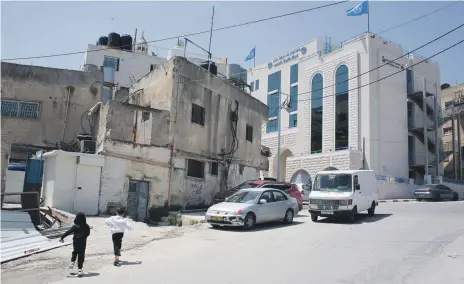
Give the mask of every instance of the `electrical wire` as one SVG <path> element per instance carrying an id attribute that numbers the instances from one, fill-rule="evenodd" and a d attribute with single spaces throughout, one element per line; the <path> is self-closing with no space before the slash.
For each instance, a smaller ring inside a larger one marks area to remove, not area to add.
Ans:
<path id="1" fill-rule="evenodd" d="M 297 94 L 298 96 L 302 94 L 309 94 L 313 92 L 321 91 L 326 89 L 334 87 L 342 83 L 348 82 L 352 80 L 356 79 L 373 71 L 377 70 L 387 65 L 392 62 L 394 62 L 399 59 L 409 55 L 414 52 L 425 47 L 426 46 L 431 44 L 442 38 L 463 27 L 464 27 L 464 24 L 462 24 L 457 27 L 439 36 L 407 53 L 401 56 L 400 56 L 393 60 L 388 61 L 388 62 L 378 66 L 363 73 L 357 75 L 335 84 L 329 85 L 319 89 L 312 91 L 302 92 Z M 413 66 L 407 67 L 410 68 L 415 65 L 411 65 Z M 285 93 L 280 92 L 284 95 Z"/>
<path id="2" fill-rule="evenodd" d="M 375 34 L 377 36 L 380 34 L 384 33 L 413 22 L 438 12 L 458 3 L 464 3 L 464 1 L 460 0 L 460 1 L 453 2 L 453 3 L 430 12 L 426 14 L 424 14 L 412 20 L 393 26 Z M 358 38 L 356 39 L 355 37 L 351 37 L 351 38 L 341 42 L 344 42 L 350 41 L 351 44 L 364 39 L 363 37 Z M 269 67 L 265 66 L 264 67 L 252 69 L 252 71 L 256 71 L 266 69 Z M 233 74 L 234 75 L 240 75 L 246 73 L 248 73 L 248 71 L 243 71 L 245 72 L 241 72 Z M 198 80 L 193 80 L 190 82 L 195 82 L 205 80 L 207 79 L 200 79 Z M 421 48 L 416 49 L 405 54 L 407 54 L 411 53 Z M 307 60 L 309 58 L 306 58 L 301 61 Z M 350 39 L 354 39 L 353 40 L 349 41 L 351 40 Z"/>
<path id="3" fill-rule="evenodd" d="M 232 25 L 214 29 L 211 31 L 219 31 L 258 23 L 276 19 L 294 15 L 307 12 L 324 8 L 348 2 L 348 0 L 340 1 L 311 8 L 300 10 L 293 12 L 279 15 L 265 18 L 251 21 Z M 71 52 L 65 53 L 47 55 L 24 57 L 17 58 L 13 58 L 1 59 L 4 61 L 12 61 L 30 59 L 48 58 L 53 57 L 66 56 L 79 54 L 83 54 L 89 52 L 95 52 L 107 49 L 103 48 L 102 49 L 98 49 L 86 51 Z M 210 33 L 210 29 L 206 31 L 197 32 L 174 36 L 155 40 L 147 41 L 147 43 L 151 43 L 158 42 L 175 39 L 183 37 L 187 37 L 201 34 Z M 120 47 L 128 47 L 133 45 L 125 45 Z"/>
<path id="4" fill-rule="evenodd" d="M 462 0 L 458 0 L 460 1 L 456 1 L 450 4 L 435 10 L 428 13 L 415 18 L 409 21 L 403 23 L 386 29 L 381 31 L 380 33 L 385 33 L 392 30 L 403 26 L 421 19 L 438 12 L 442 10 L 446 9 L 456 4 L 460 3 L 464 3 Z"/>
<path id="5" fill-rule="evenodd" d="M 389 75 L 363 85 L 348 90 L 345 92 L 356 90 L 381 81 L 400 73 L 410 68 L 427 61 L 463 43 L 464 41 L 464 40 L 462 40 L 458 42 L 422 60 L 413 64 L 409 67 L 406 69 L 400 70 Z M 336 95 L 337 94 L 333 94 L 329 95 L 323 96 L 321 98 L 315 99 L 314 100 L 319 100 L 327 97 L 331 97 Z M 298 102 L 309 101 L 313 100 L 314 99 L 308 98 L 310 99 L 298 100 Z M 312 93 L 310 92 L 303 92 L 306 93 Z"/>
<path id="6" fill-rule="evenodd" d="M 463 43 L 464 41 L 464 40 L 462 40 L 458 42 L 422 60 L 418 62 L 417 62 L 409 67 L 410 68 L 429 60 Z M 350 89 L 345 92 L 349 93 L 351 91 L 357 90 L 370 85 L 381 81 L 400 73 L 408 69 L 403 69 L 389 75 L 363 85 Z M 336 96 L 335 95 L 337 94 L 329 94 L 331 95 L 326 95 L 314 100 L 322 100 L 323 98 Z M 313 99 L 311 98 L 310 98 L 302 100 L 298 100 L 298 102 L 312 101 Z M 263 125 L 263 129 L 269 122 L 269 121 Z M 303 92 L 306 93 L 312 93 L 310 92 Z M 279 109 L 283 109 L 280 106 Z M 315 90 L 318 91 L 320 90 Z"/>

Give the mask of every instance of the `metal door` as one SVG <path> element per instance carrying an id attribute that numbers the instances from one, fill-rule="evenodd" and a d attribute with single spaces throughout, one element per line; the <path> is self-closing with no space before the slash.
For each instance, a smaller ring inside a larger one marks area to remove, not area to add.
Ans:
<path id="1" fill-rule="evenodd" d="M 135 221 L 145 221 L 147 216 L 148 206 L 149 187 L 149 183 L 145 181 L 135 181 L 131 180 L 129 184 L 129 189 L 127 203 L 127 212 L 129 217 L 130 217 Z"/>
<path id="2" fill-rule="evenodd" d="M 98 215 L 98 202 L 99 196 L 100 180 L 101 168 L 96 166 L 82 165 L 78 164 L 76 172 L 75 191 L 75 195 L 73 207 L 73 210 L 76 214 L 78 212 L 82 212 L 87 215 Z"/>

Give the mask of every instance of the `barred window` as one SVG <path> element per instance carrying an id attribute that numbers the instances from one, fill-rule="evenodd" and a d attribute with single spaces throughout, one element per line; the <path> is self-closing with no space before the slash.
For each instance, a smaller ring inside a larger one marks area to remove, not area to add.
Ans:
<path id="1" fill-rule="evenodd" d="M 40 116 L 40 103 L 36 102 L 30 102 L 10 100 L 1 100 L 1 116 L 8 117 L 13 117 L 31 119 L 38 119 Z"/>

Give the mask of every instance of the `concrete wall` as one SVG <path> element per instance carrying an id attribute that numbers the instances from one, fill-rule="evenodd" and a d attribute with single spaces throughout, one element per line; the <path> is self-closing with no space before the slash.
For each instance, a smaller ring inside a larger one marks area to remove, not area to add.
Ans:
<path id="1" fill-rule="evenodd" d="M 100 101 L 100 85 L 96 81 L 102 81 L 103 77 L 101 72 L 92 73 L 44 67 L 24 65 L 2 62 L 1 66 L 2 76 L 1 84 L 2 100 L 10 100 L 40 103 L 40 112 L 39 119 L 32 119 L 5 117 L 1 116 L 2 156 L 2 182 L 7 164 L 11 145 L 16 144 L 46 148 L 55 147 L 62 141 L 63 130 L 65 128 L 64 143 L 75 139 L 78 134 L 82 132 L 81 119 L 83 113 Z M 69 90 L 69 96 L 68 120 L 65 127 L 66 104 Z M 90 133 L 88 122 L 84 120 L 85 132 Z"/>
<path id="2" fill-rule="evenodd" d="M 223 147 L 227 153 L 230 149 L 232 139 L 230 117 L 231 112 L 236 110 L 238 101 L 238 116 L 237 135 L 239 146 L 235 156 L 238 162 L 248 166 L 259 167 L 260 163 L 261 136 L 260 134 L 262 123 L 266 121 L 267 113 L 267 107 L 256 99 L 243 92 L 222 79 L 209 73 L 202 68 L 180 57 L 175 57 L 165 64 L 159 65 L 151 72 L 132 87 L 131 91 L 143 90 L 139 95 L 133 95 L 132 103 L 145 106 L 149 105 L 153 108 L 171 111 L 170 130 L 171 141 L 175 141 L 177 149 L 189 153 L 217 159 L 222 158 L 218 155 Z M 192 102 L 205 108 L 205 125 L 201 126 L 191 122 Z M 245 141 L 246 124 L 253 126 L 253 142 Z"/>
<path id="3" fill-rule="evenodd" d="M 5 188 L 5 193 L 14 193 L 23 192 L 25 173 L 24 171 L 15 171 L 7 170 L 6 173 L 5 177 L 6 181 L 5 185 L 6 189 Z M 19 195 L 14 195 L 10 196 L 5 196 L 4 198 L 4 202 L 10 203 L 14 203 L 19 204 L 21 201 L 21 196 Z"/>

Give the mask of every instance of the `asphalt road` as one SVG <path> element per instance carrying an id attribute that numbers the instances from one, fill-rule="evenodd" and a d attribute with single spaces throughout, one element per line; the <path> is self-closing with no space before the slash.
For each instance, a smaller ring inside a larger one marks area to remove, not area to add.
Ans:
<path id="1" fill-rule="evenodd" d="M 252 231 L 245 231 L 230 229 L 210 229 L 207 225 L 181 237 L 152 243 L 139 250 L 134 250 L 123 254 L 122 259 L 128 261 L 120 267 L 113 267 L 109 258 L 108 264 L 95 271 L 86 271 L 85 280 L 71 276 L 55 283 L 65 284 L 81 282 L 90 283 L 163 283 L 167 284 L 190 283 L 208 284 L 287 283 L 365 283 L 412 284 L 445 283 L 449 284 L 464 283 L 464 214 L 464 202 L 441 202 L 381 203 L 374 218 L 362 214 L 356 224 L 339 223 L 323 220 L 318 223 L 312 223 L 306 211 L 297 217 L 293 225 L 272 224 L 258 227 Z"/>

